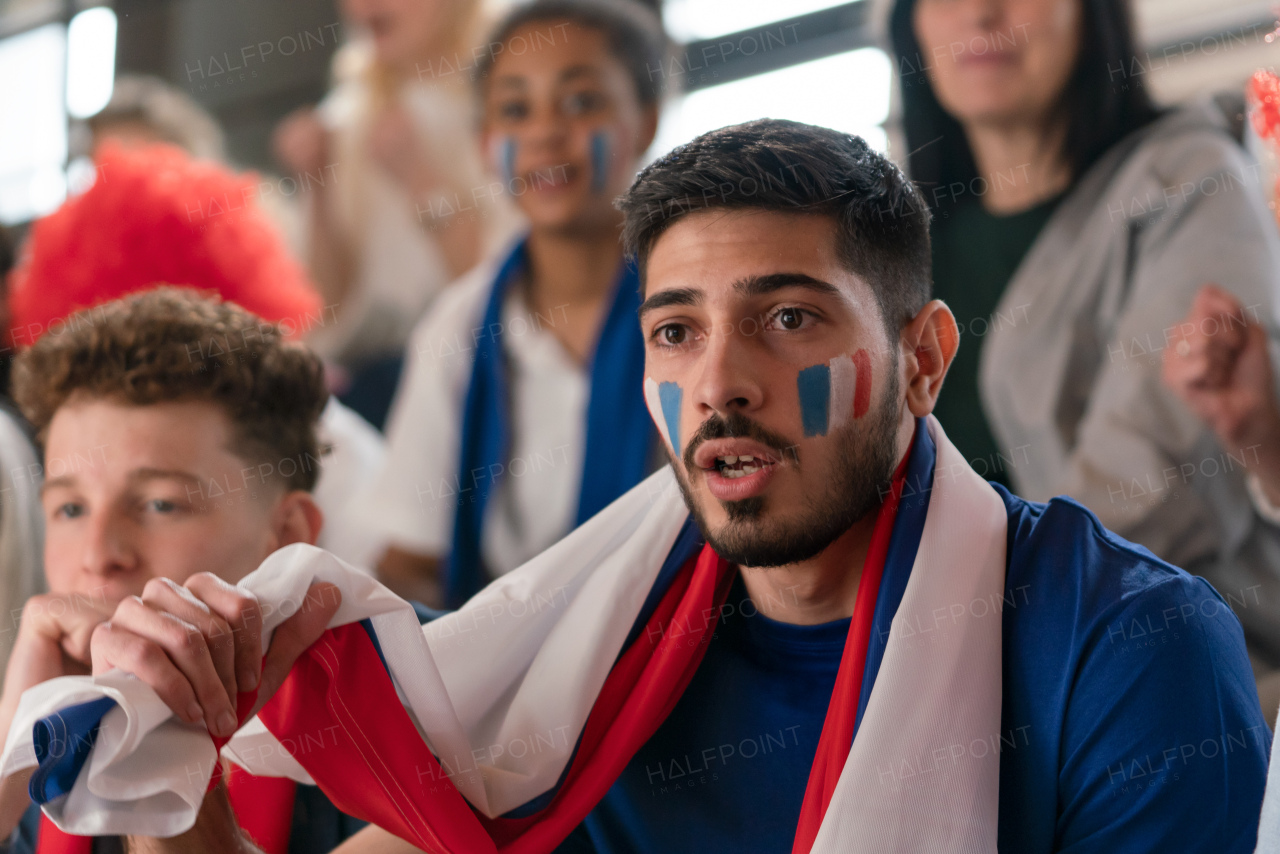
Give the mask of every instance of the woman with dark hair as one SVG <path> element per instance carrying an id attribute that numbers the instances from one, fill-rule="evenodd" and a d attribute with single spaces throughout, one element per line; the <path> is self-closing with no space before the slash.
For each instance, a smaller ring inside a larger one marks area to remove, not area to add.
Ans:
<path id="1" fill-rule="evenodd" d="M 1035 501 L 1066 493 L 1092 509 L 1107 527 L 1209 580 L 1236 606 L 1259 669 L 1280 668 L 1280 575 L 1280 530 L 1261 524 L 1252 512 L 1241 461 L 1249 449 L 1223 446 L 1160 379 L 1161 356 L 1202 285 L 1216 283 L 1239 299 L 1268 329 L 1275 329 L 1280 243 L 1262 197 L 1258 168 L 1233 136 L 1232 117 L 1209 101 L 1160 112 L 1143 87 L 1150 61 L 1136 46 L 1127 2 L 1120 0 L 897 0 L 890 15 L 890 33 L 901 80 L 909 170 L 933 208 L 935 295 L 952 306 L 963 340 L 935 412 L 974 467 Z"/>

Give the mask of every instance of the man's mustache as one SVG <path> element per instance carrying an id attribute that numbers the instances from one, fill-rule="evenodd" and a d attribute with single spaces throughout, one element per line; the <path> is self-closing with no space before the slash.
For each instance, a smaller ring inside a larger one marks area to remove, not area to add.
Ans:
<path id="1" fill-rule="evenodd" d="M 754 440 L 777 452 L 781 458 L 791 457 L 793 461 L 798 463 L 798 449 L 796 443 L 764 427 L 758 423 L 737 412 L 732 412 L 726 417 L 713 415 L 703 422 L 688 442 L 683 454 L 683 460 L 686 470 L 692 470 L 695 466 L 694 455 L 701 444 L 711 440 L 729 438 L 745 438 Z"/>

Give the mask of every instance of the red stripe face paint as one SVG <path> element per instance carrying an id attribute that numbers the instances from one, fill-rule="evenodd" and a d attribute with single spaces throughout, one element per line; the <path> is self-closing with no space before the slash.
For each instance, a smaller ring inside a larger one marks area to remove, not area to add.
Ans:
<path id="1" fill-rule="evenodd" d="M 872 370 L 869 356 L 865 350 L 859 350 L 851 357 L 856 370 L 856 388 L 853 400 L 853 415 L 855 419 L 863 417 L 867 413 L 870 404 L 872 380 Z"/>

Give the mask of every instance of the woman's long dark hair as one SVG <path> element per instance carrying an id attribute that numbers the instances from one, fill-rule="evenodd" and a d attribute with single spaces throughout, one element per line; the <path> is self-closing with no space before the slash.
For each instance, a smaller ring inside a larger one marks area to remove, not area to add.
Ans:
<path id="1" fill-rule="evenodd" d="M 1148 94 L 1135 39 L 1128 0 L 1080 0 L 1083 14 L 1080 52 L 1057 109 L 1067 122 L 1063 152 L 1075 180 L 1113 144 L 1159 115 Z M 903 119 L 911 177 L 930 199 L 936 196 L 932 189 L 961 181 L 967 186 L 978 174 L 962 125 L 941 106 L 927 77 L 928 63 L 914 33 L 913 14 L 917 0 L 897 0 L 890 16 L 890 39 L 902 87 Z"/>

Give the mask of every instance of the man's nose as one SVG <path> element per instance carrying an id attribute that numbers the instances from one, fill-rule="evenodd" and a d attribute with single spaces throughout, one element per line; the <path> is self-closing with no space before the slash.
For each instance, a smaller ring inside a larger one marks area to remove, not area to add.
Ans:
<path id="1" fill-rule="evenodd" d="M 751 412 L 763 404 L 764 386 L 759 368 L 754 363 L 756 355 L 751 350 L 747 336 L 739 332 L 735 324 L 727 322 L 716 327 L 708 337 L 702 356 L 699 376 L 693 391 L 694 404 L 703 419 L 712 412 L 725 416 L 734 411 Z"/>
<path id="2" fill-rule="evenodd" d="M 86 526 L 83 556 L 83 568 L 91 574 L 103 575 L 131 569 L 137 563 L 128 521 L 110 513 L 91 514 Z"/>

